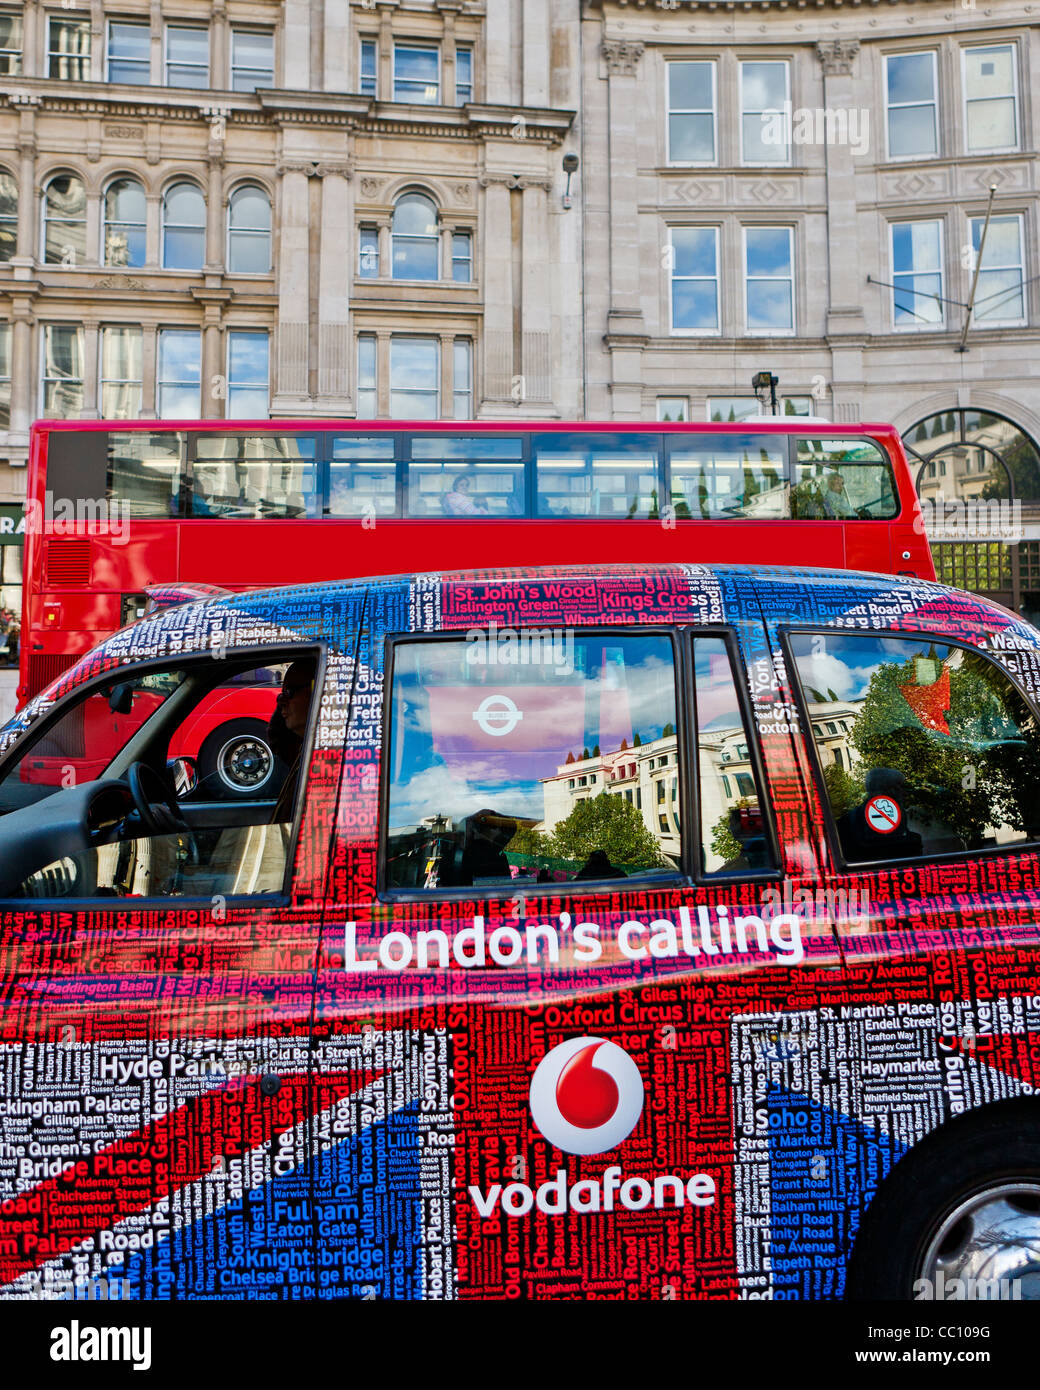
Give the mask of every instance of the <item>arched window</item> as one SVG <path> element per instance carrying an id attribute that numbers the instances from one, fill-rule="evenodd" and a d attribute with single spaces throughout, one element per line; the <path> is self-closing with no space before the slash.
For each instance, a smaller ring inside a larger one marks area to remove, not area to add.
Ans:
<path id="1" fill-rule="evenodd" d="M 229 272 L 248 274 L 265 274 L 271 270 L 271 204 L 267 193 L 259 187 L 249 185 L 237 188 L 231 195 L 229 206 L 228 245 L 227 258 Z"/>
<path id="2" fill-rule="evenodd" d="M 75 175 L 61 174 L 49 180 L 44 191 L 44 264 L 82 265 L 86 256 L 86 196 L 83 182 Z"/>
<path id="3" fill-rule="evenodd" d="M 143 186 L 136 179 L 120 178 L 113 181 L 107 188 L 104 199 L 104 265 L 110 266 L 142 267 L 146 257 L 146 204 Z"/>
<path id="4" fill-rule="evenodd" d="M 9 262 L 16 253 L 17 237 L 18 203 L 17 186 L 14 176 L 4 170 L 0 170 L 0 263 Z"/>
<path id="5" fill-rule="evenodd" d="M 392 220 L 392 277 L 397 278 L 435 280 L 439 278 L 439 241 L 436 206 L 428 196 L 413 192 L 402 195 L 396 202 Z"/>
<path id="6" fill-rule="evenodd" d="M 165 269 L 201 270 L 205 259 L 205 202 L 201 192 L 194 184 L 183 182 L 169 186 L 164 196 L 162 206 L 162 264 Z"/>

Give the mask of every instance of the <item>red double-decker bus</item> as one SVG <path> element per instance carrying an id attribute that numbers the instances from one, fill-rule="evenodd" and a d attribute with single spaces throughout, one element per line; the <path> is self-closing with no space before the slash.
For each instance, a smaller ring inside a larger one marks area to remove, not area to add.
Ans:
<path id="1" fill-rule="evenodd" d="M 234 589 L 452 567 L 655 561 L 800 564 L 935 576 L 926 536 L 915 520 L 915 492 L 899 435 L 890 425 L 835 425 L 805 417 L 762 417 L 733 424 L 572 423 L 289 421 L 39 422 L 33 427 L 29 467 L 19 699 L 29 698 L 100 640 L 141 615 L 149 586 L 201 583 Z"/>

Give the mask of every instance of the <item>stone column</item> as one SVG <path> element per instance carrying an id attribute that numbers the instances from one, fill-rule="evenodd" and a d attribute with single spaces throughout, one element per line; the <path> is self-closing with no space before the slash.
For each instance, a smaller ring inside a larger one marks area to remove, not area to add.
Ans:
<path id="1" fill-rule="evenodd" d="M 23 35 L 22 74 L 27 77 L 46 76 L 46 42 L 44 41 L 41 49 L 41 33 L 40 12 L 38 0 L 25 0 L 22 7 L 23 15 Z"/>
<path id="2" fill-rule="evenodd" d="M 308 90 L 310 86 L 310 0 L 285 0 L 282 33 L 284 60 L 284 86 L 288 89 Z"/>
<path id="3" fill-rule="evenodd" d="M 609 184 L 609 294 L 605 342 L 610 354 L 611 412 L 615 418 L 640 419 L 642 412 L 642 352 L 647 342 L 641 305 L 638 206 L 639 197 L 637 135 L 631 112 L 640 110 L 640 92 L 637 80 L 638 65 L 643 53 L 643 43 L 626 41 L 604 41 L 602 50 L 608 74 Z"/>
<path id="4" fill-rule="evenodd" d="M 91 39 L 90 70 L 91 80 L 95 82 L 105 81 L 105 29 L 103 0 L 90 0 L 90 33 Z"/>
<path id="5" fill-rule="evenodd" d="M 35 108 L 41 100 L 38 96 L 15 96 L 11 98 L 20 108 L 20 122 L 17 144 L 19 159 L 18 217 L 16 251 L 12 264 L 16 277 L 25 278 L 30 274 L 37 255 L 37 247 L 39 203 L 36 189 L 35 162 L 37 147 L 35 132 Z M 39 255 L 42 262 L 42 247 Z"/>
<path id="6" fill-rule="evenodd" d="M 32 363 L 32 297 L 16 295 L 12 299 L 12 359 L 11 412 L 9 438 L 11 444 L 28 443 L 30 425 L 37 413 L 34 407 L 33 392 L 38 390 L 37 372 Z"/>
<path id="7" fill-rule="evenodd" d="M 439 6 L 443 19 L 443 36 L 441 44 L 441 103 L 447 105 L 455 105 L 456 47 L 455 24 L 455 10 L 446 7 L 444 0 L 440 0 Z"/>
<path id="8" fill-rule="evenodd" d="M 99 400 L 99 323 L 94 320 L 84 320 L 82 324 L 83 340 L 83 407 L 81 411 L 81 419 L 95 419 L 100 417 Z"/>
<path id="9" fill-rule="evenodd" d="M 221 353 L 221 314 L 219 305 L 207 304 L 205 312 L 202 337 L 201 372 L 201 410 L 203 418 L 220 418 L 225 415 L 227 395 L 226 366 Z M 224 382 L 224 391 L 218 390 L 218 378 Z"/>
<path id="10" fill-rule="evenodd" d="M 551 180 L 524 179 L 522 198 L 522 371 L 525 400 L 529 402 L 548 402 L 552 396 L 551 369 L 551 331 L 553 303 L 551 294 L 548 201 Z"/>
<path id="11" fill-rule="evenodd" d="M 320 164 L 317 171 L 322 183 L 319 283 L 318 390 L 321 413 L 340 415 L 353 413 L 350 391 L 350 292 L 357 252 L 354 225 L 354 205 L 351 164 L 345 162 L 341 164 Z"/>
<path id="12" fill-rule="evenodd" d="M 485 81 L 485 93 L 490 104 L 507 105 L 514 100 L 514 75 L 515 67 L 511 44 L 511 25 L 510 6 L 519 0 L 486 0 L 485 41 L 484 45 L 486 70 Z"/>
<path id="13" fill-rule="evenodd" d="M 505 404 L 513 405 L 511 393 L 516 367 L 514 363 L 514 333 L 513 316 L 511 188 L 516 184 L 512 176 L 484 174 L 479 181 L 485 192 L 483 265 L 484 269 L 484 357 L 482 412 L 491 415 L 499 413 Z"/>
<path id="14" fill-rule="evenodd" d="M 163 20 L 161 0 L 152 0 L 149 13 L 150 38 L 150 81 L 152 85 L 160 86 L 164 83 L 163 60 Z"/>
<path id="15" fill-rule="evenodd" d="M 454 418 L 454 359 L 453 350 L 455 333 L 441 333 L 440 341 L 440 418 Z"/>
<path id="16" fill-rule="evenodd" d="M 160 193 L 146 196 L 146 252 L 145 269 L 155 270 L 159 267 L 161 252 L 161 209 L 162 199 Z"/>
<path id="17" fill-rule="evenodd" d="M 393 10 L 396 6 L 396 0 L 391 0 L 391 3 L 381 3 L 379 7 L 380 11 L 380 20 L 377 51 L 377 96 L 380 101 L 389 101 L 393 99 L 393 46 L 391 20 Z"/>
<path id="18" fill-rule="evenodd" d="M 230 112 L 228 107 L 206 106 L 200 109 L 211 125 L 207 152 L 207 181 L 205 259 L 204 270 L 207 276 L 219 276 L 224 270 L 227 210 L 223 199 L 223 177 L 225 158 L 226 121 Z"/>
<path id="19" fill-rule="evenodd" d="M 211 0 L 210 51 L 209 60 L 210 64 L 209 85 L 212 90 L 231 90 L 230 70 L 230 40 L 228 20 L 225 0 Z"/>
<path id="20" fill-rule="evenodd" d="M 326 3 L 324 14 L 324 91 L 341 94 L 350 90 L 351 54 L 351 11 L 348 4 Z"/>
<path id="21" fill-rule="evenodd" d="M 377 220 L 378 238 L 379 272 L 378 278 L 390 278 L 392 274 L 392 250 L 391 221 L 390 217 L 383 217 Z"/>
<path id="22" fill-rule="evenodd" d="M 862 300 L 862 279 L 856 255 L 849 253 L 858 243 L 856 178 L 851 145 L 828 142 L 825 146 L 826 173 L 828 298 L 825 333 L 831 342 L 831 413 L 836 422 L 859 420 L 863 386 L 863 354 L 866 326 Z M 852 68 L 860 46 L 858 40 L 829 40 L 815 45 L 823 70 L 824 108 L 853 111 L 855 96 Z M 815 326 L 807 325 L 809 333 L 816 332 Z"/>
<path id="23" fill-rule="evenodd" d="M 145 324 L 142 330 L 142 390 L 141 419 L 154 418 L 157 409 L 156 396 L 157 346 L 157 329 L 155 325 Z"/>
<path id="24" fill-rule="evenodd" d="M 390 414 L 390 329 L 378 329 L 377 335 L 376 383 L 377 387 L 377 417 L 388 418 Z"/>
<path id="25" fill-rule="evenodd" d="M 308 380 L 309 374 L 309 204 L 308 179 L 314 172 L 313 162 L 284 162 L 277 168 L 281 177 L 280 200 L 280 241 L 278 261 L 278 317 L 277 356 L 272 414 L 289 413 L 309 400 Z"/>
<path id="26" fill-rule="evenodd" d="M 549 105 L 550 8 L 550 0 L 521 0 L 523 7 L 523 101 L 524 106 L 545 107 Z"/>

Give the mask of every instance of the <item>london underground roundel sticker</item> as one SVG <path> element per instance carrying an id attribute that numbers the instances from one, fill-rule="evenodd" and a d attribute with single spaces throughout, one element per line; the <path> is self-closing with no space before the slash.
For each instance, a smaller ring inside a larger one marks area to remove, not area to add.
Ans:
<path id="1" fill-rule="evenodd" d="M 875 796 L 868 801 L 864 809 L 868 825 L 878 833 L 887 834 L 896 831 L 901 824 L 902 812 L 897 802 L 886 796 Z"/>
<path id="2" fill-rule="evenodd" d="M 544 1137 L 560 1151 L 578 1155 L 600 1154 L 619 1145 L 634 1130 L 643 1109 L 644 1091 L 642 1077 L 632 1058 L 612 1041 L 588 1036 L 568 1040 L 549 1051 L 536 1068 L 530 1087 L 530 1107 L 536 1125 Z"/>

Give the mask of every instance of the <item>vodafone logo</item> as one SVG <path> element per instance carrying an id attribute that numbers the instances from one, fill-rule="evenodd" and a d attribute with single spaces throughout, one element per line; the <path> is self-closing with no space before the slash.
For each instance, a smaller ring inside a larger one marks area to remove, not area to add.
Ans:
<path id="1" fill-rule="evenodd" d="M 530 1087 L 531 1114 L 540 1132 L 553 1146 L 568 1154 L 587 1155 L 603 1153 L 619 1145 L 633 1131 L 641 1116 L 644 1100 L 644 1086 L 638 1069 L 631 1057 L 615 1044 L 602 1038 L 581 1037 L 564 1042 L 547 1053 L 536 1069 Z"/>

